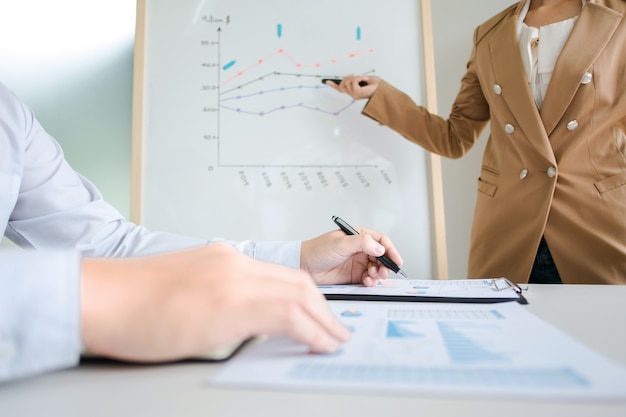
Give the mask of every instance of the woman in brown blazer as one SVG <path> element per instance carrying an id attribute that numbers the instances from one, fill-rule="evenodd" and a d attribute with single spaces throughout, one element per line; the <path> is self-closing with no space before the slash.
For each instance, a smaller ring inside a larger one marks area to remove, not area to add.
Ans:
<path id="1" fill-rule="evenodd" d="M 338 85 L 328 84 L 356 99 L 370 98 L 362 112 L 431 152 L 452 158 L 461 157 L 471 148 L 489 121 L 490 129 L 478 182 L 468 270 L 470 277 L 507 277 L 517 282 L 613 284 L 626 284 L 626 0 L 522 0 L 475 28 L 471 57 L 448 119 L 434 115 L 415 103 L 406 95 L 378 77 L 366 76 L 348 76 Z"/>

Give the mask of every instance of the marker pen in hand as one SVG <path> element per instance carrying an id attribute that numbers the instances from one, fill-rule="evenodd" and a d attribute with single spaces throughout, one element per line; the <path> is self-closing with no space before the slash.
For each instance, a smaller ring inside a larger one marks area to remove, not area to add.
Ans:
<path id="1" fill-rule="evenodd" d="M 341 83 L 342 79 L 335 79 L 325 78 L 321 80 L 323 84 L 326 84 L 327 81 L 330 81 L 338 85 Z M 360 81 L 359 84 L 359 86 L 363 87 L 368 85 L 369 84 L 365 81 Z"/>
<path id="2" fill-rule="evenodd" d="M 377 257 L 377 258 L 383 265 L 390 269 L 395 273 L 405 278 L 406 279 L 410 279 L 406 273 L 401 269 L 390 259 L 385 255 Z M 359 235 L 358 231 L 351 226 L 341 218 L 337 216 L 333 216 L 332 219 L 337 226 L 347 235 Z"/>

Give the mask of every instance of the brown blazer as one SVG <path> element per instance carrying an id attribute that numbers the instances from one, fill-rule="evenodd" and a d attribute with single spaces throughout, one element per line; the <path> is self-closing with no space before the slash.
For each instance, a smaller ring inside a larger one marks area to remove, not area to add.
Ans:
<path id="1" fill-rule="evenodd" d="M 541 237 L 545 238 L 564 283 L 601 283 L 626 284 L 626 20 L 626 2 L 619 0 L 589 0 L 583 9 L 557 62 L 540 112 L 538 112 L 529 89 L 519 50 L 516 27 L 521 5 L 514 5 L 480 25 L 474 32 L 474 45 L 460 89 L 447 120 L 429 113 L 404 94 L 383 81 L 362 112 L 430 151 L 451 158 L 459 158 L 471 148 L 489 121 L 491 130 L 483 157 L 481 173 L 478 181 L 468 269 L 470 277 L 508 277 L 518 282 L 527 282 Z"/>

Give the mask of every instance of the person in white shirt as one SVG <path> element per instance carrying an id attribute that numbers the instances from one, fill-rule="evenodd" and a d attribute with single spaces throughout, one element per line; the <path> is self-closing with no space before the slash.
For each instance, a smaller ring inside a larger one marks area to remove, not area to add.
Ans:
<path id="1" fill-rule="evenodd" d="M 459 90 L 447 119 L 431 113 L 402 92 L 376 76 L 348 76 L 338 85 L 327 81 L 329 86 L 356 99 L 369 99 L 362 113 L 393 129 L 406 138 L 430 151 L 449 158 L 459 158 L 469 151 L 489 122 L 490 133 L 484 152 L 477 190 L 468 266 L 469 278 L 504 277 L 520 283 L 626 284 L 626 84 L 624 80 L 626 32 L 626 2 L 622 0 L 524 0 L 511 6 L 479 25 L 474 32 L 472 51 Z"/>
<path id="2" fill-rule="evenodd" d="M 102 198 L 95 186 L 72 169 L 66 161 L 60 146 L 40 125 L 32 111 L 7 88 L 0 83 L 0 222 L 5 225 L 4 235 L 23 249 L 0 250 L 0 382 L 76 365 L 84 352 L 128 361 L 153 362 L 183 359 L 263 334 L 285 334 L 309 346 L 312 352 L 332 352 L 349 338 L 349 331 L 335 319 L 314 284 L 359 283 L 372 286 L 390 272 L 375 258 L 385 253 L 399 265 L 402 261 L 390 239 L 374 230 L 360 229 L 361 235 L 349 236 L 338 230 L 301 242 L 229 242 L 216 238 L 205 240 L 148 230 L 127 220 Z"/>

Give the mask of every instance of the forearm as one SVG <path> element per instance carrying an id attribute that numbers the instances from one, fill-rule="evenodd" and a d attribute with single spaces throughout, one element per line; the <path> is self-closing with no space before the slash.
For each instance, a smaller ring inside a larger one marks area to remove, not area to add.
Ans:
<path id="1" fill-rule="evenodd" d="M 473 146 L 484 129 L 489 119 L 489 108 L 483 97 L 479 84 L 468 72 L 465 77 L 448 119 L 439 116 L 430 112 L 424 107 L 416 104 L 408 95 L 382 80 L 376 92 L 372 97 L 363 110 L 363 114 L 392 129 L 410 141 L 429 151 L 448 158 L 458 158 L 466 154 Z"/>
<path id="2" fill-rule="evenodd" d="M 83 259 L 82 324 L 83 341 L 88 351 L 99 355 L 133 361 L 165 361 L 179 359 L 244 340 L 252 336 L 263 334 L 287 333 L 312 347 L 313 351 L 327 351 L 336 349 L 336 338 L 325 331 L 332 333 L 345 340 L 345 329 L 333 319 L 321 295 L 314 286 L 309 275 L 301 271 L 263 262 L 256 262 L 225 244 L 216 244 L 159 256 L 130 259 Z M 310 317 L 313 321 L 308 324 L 313 329 L 303 332 Z M 326 330 L 316 329 L 319 325 L 325 326 Z M 291 313 L 299 315 L 302 321 Z"/>

